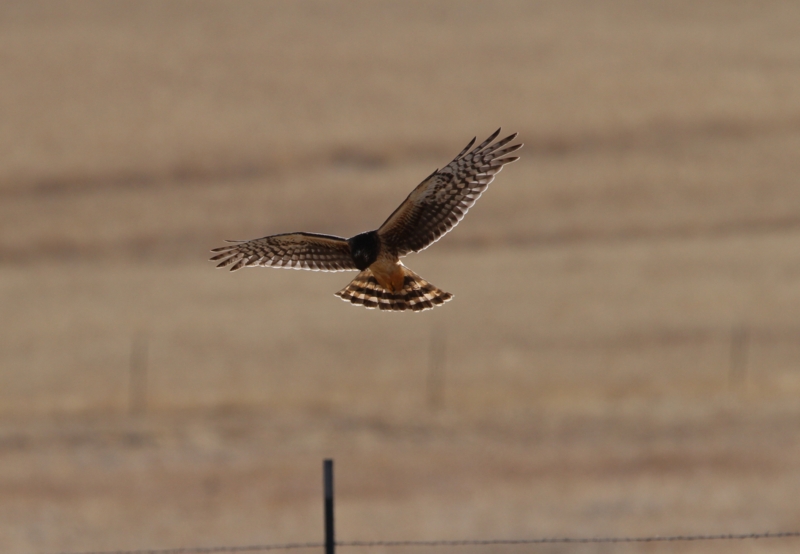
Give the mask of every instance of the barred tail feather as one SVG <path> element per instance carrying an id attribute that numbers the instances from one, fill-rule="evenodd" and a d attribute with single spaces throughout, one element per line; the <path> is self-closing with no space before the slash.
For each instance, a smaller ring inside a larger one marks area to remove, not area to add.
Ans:
<path id="1" fill-rule="evenodd" d="M 382 287 L 378 282 L 369 268 L 362 271 L 342 290 L 335 294 L 339 297 L 356 305 L 362 305 L 367 308 L 394 311 L 423 311 L 445 303 L 454 296 L 430 284 L 408 268 L 403 267 L 404 274 L 404 286 L 400 291 L 392 292 Z"/>

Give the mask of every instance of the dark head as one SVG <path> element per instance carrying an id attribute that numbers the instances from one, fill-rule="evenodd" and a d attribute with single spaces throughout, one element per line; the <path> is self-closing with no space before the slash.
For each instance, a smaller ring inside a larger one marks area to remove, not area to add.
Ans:
<path id="1" fill-rule="evenodd" d="M 348 240 L 352 256 L 358 269 L 363 270 L 370 266 L 377 258 L 380 247 L 380 240 L 376 230 L 356 235 Z"/>

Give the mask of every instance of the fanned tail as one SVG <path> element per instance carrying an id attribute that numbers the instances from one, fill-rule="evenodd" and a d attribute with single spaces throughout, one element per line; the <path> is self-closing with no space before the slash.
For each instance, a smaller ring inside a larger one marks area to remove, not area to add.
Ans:
<path id="1" fill-rule="evenodd" d="M 396 292 L 391 292 L 380 285 L 369 268 L 362 271 L 343 289 L 335 294 L 339 297 L 356 305 L 362 305 L 369 309 L 377 308 L 381 310 L 398 311 L 423 311 L 445 303 L 454 296 L 437 288 L 406 267 L 402 267 L 404 274 L 404 285 L 402 289 Z"/>

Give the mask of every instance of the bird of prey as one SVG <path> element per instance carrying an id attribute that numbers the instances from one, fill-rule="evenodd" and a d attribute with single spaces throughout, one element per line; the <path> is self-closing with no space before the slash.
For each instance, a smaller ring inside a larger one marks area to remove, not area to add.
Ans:
<path id="1" fill-rule="evenodd" d="M 301 232 L 273 235 L 246 241 L 227 241 L 233 244 L 213 249 L 212 261 L 219 261 L 217 267 L 230 267 L 231 271 L 250 266 L 266 266 L 319 271 L 360 271 L 356 277 L 336 295 L 356 305 L 393 311 L 424 311 L 451 300 L 452 295 L 437 288 L 403 265 L 399 258 L 425 249 L 456 226 L 505 164 L 517 161 L 518 157 L 508 155 L 523 147 L 521 143 L 505 146 L 517 137 L 516 133 L 494 143 L 500 132 L 500 128 L 474 149 L 475 138 L 445 167 L 435 171 L 422 181 L 378 229 L 360 234 L 348 239 L 336 236 Z"/>

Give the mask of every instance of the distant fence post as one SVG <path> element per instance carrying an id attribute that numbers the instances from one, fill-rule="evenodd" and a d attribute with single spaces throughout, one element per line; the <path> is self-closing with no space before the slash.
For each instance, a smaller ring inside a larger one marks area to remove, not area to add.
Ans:
<path id="1" fill-rule="evenodd" d="M 730 346 L 730 357 L 729 384 L 734 385 L 746 381 L 748 371 L 749 359 L 750 331 L 748 327 L 744 324 L 734 328 L 731 333 Z"/>
<path id="2" fill-rule="evenodd" d="M 129 369 L 128 395 L 129 413 L 132 415 L 144 414 L 147 406 L 147 387 L 148 359 L 149 355 L 148 350 L 148 338 L 145 333 L 141 332 L 134 335 L 132 339 L 131 346 Z"/>
<path id="3" fill-rule="evenodd" d="M 427 384 L 427 401 L 429 409 L 436 411 L 442 408 L 444 404 L 444 377 L 446 349 L 446 337 L 444 328 L 440 326 L 434 325 L 431 330 L 429 349 L 429 358 Z"/>
<path id="4" fill-rule="evenodd" d="M 333 459 L 325 459 L 323 463 L 324 499 L 324 514 L 325 536 L 325 554 L 335 554 L 334 520 L 334 510 L 333 467 Z"/>

